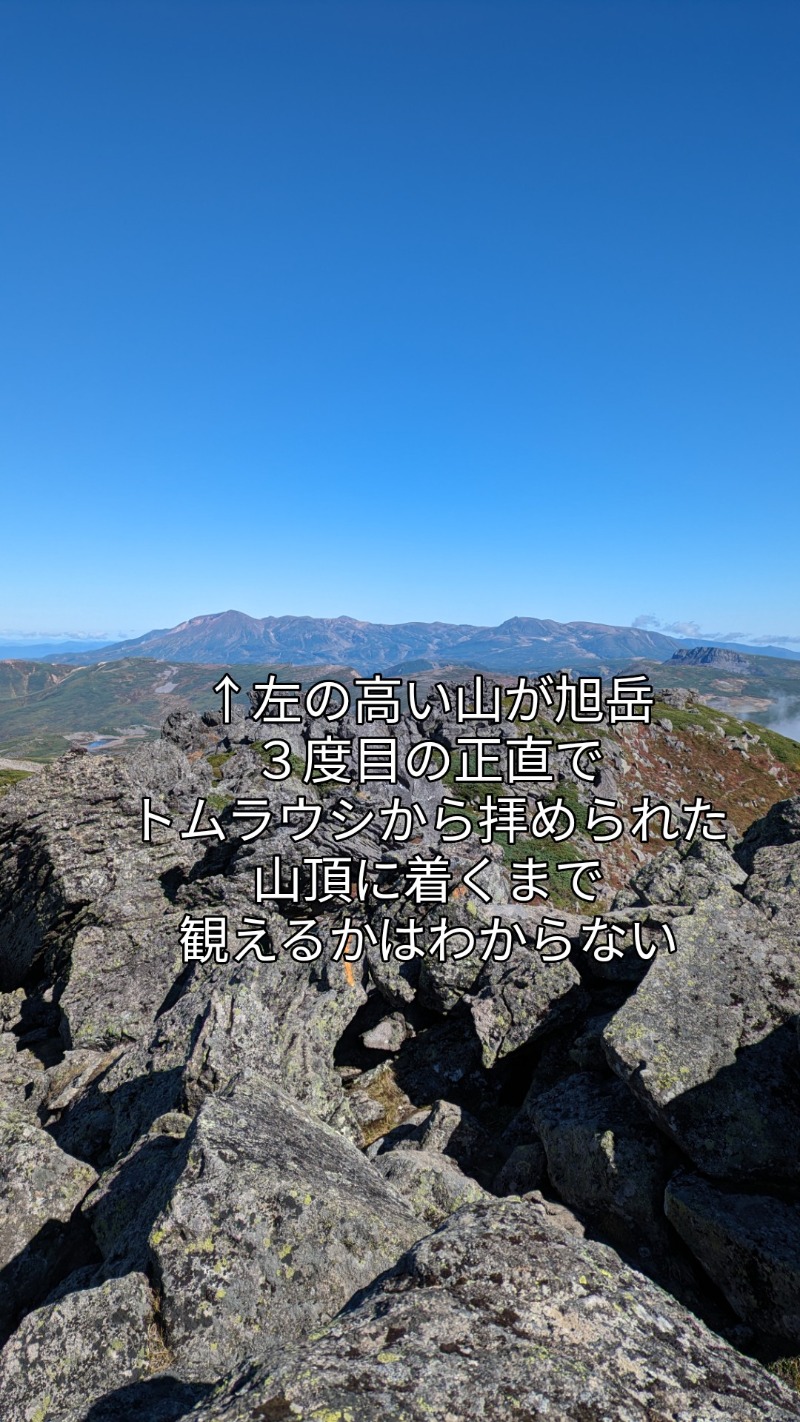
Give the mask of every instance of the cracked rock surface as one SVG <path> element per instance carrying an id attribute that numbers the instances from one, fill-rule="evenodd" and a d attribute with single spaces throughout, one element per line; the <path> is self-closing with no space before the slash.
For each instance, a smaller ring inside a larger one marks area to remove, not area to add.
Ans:
<path id="1" fill-rule="evenodd" d="M 278 786 L 264 778 L 266 728 L 238 713 L 231 725 L 181 712 L 170 716 L 160 740 L 117 758 L 69 755 L 0 798 L 0 1416 L 4 1422 L 250 1422 L 354 1422 L 520 1418 L 520 1422 L 781 1422 L 800 1417 L 800 1396 L 763 1364 L 791 1378 L 799 1350 L 800 1070 L 800 796 L 777 804 L 732 846 L 675 844 L 644 861 L 607 911 L 612 923 L 642 926 L 648 945 L 666 922 L 677 948 L 603 964 L 581 950 L 579 903 L 562 910 L 570 956 L 547 964 L 534 947 L 544 907 L 514 903 L 503 845 L 449 847 L 454 882 L 485 853 L 484 897 L 460 882 L 450 903 L 419 906 L 419 919 L 473 928 L 517 922 L 523 938 L 506 958 L 386 957 L 372 939 L 350 960 L 335 945 L 354 901 L 313 891 L 305 855 L 386 861 L 380 818 L 387 788 L 368 784 L 352 794 L 365 821 L 344 846 L 336 839 L 338 791 L 290 777 Z M 249 915 L 263 920 L 270 961 L 182 961 L 180 923 L 225 914 L 234 928 Z M 317 920 L 321 951 L 305 960 L 282 949 L 299 903 L 277 898 L 255 906 L 255 886 L 277 854 L 298 877 L 303 917 Z M 429 822 L 392 848 L 382 887 L 397 886 L 410 858 L 442 850 Z M 301 795 L 320 813 L 313 845 L 296 842 L 279 806 Z M 368 925 L 403 928 L 410 908 L 402 896 L 362 907 Z M 398 786 L 399 803 L 423 802 L 430 822 L 453 782 Z M 231 811 L 236 799 L 266 801 L 273 819 L 263 835 Z M 225 833 L 181 838 L 200 797 Z M 461 732 L 452 717 L 437 714 L 424 733 L 448 748 Z M 173 822 L 142 843 L 142 799 Z M 613 797 L 624 765 L 610 753 L 598 791 Z M 347 716 L 326 728 L 344 739 L 378 731 Z M 593 792 L 565 773 L 557 788 L 577 804 Z M 286 729 L 294 758 L 320 722 Z M 473 733 L 511 738 L 518 727 L 475 722 Z M 396 733 L 403 748 L 417 733 L 404 717 Z"/>
<path id="2" fill-rule="evenodd" d="M 652 1422 L 653 1417 L 708 1422 L 786 1422 L 800 1416 L 800 1401 L 774 1379 L 758 1371 L 643 1276 L 627 1268 L 612 1250 L 543 1225 L 534 1207 L 521 1201 L 466 1207 L 406 1255 L 394 1272 L 371 1288 L 322 1332 L 317 1340 L 226 1381 L 194 1414 L 198 1422 L 242 1422 L 251 1418 L 351 1418 L 353 1422 L 371 1422 L 375 1417 L 413 1420 L 483 1417 L 613 1418 L 623 1422 Z"/>

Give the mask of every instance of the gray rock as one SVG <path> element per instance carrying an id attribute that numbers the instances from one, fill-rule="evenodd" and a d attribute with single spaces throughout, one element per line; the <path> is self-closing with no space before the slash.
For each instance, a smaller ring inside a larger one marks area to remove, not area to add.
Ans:
<path id="1" fill-rule="evenodd" d="M 691 907 L 709 897 L 719 898 L 723 893 L 734 903 L 733 888 L 742 886 L 747 876 L 725 844 L 698 839 L 683 854 L 674 844 L 648 860 L 637 872 L 631 882 L 641 901 L 646 904 L 665 904 Z"/>
<path id="2" fill-rule="evenodd" d="M 365 945 L 365 954 L 369 975 L 378 991 L 392 1009 L 402 1012 L 414 1003 L 420 978 L 420 958 L 399 959 L 393 952 L 384 956 L 379 947 L 368 939 Z M 379 942 L 382 922 L 388 919 L 392 937 L 396 937 L 399 929 L 407 924 L 409 917 L 408 905 L 404 903 L 387 903 L 376 917 L 374 930 Z M 394 861 L 397 856 L 392 855 L 390 860 Z"/>
<path id="3" fill-rule="evenodd" d="M 623 1265 L 613 1250 L 576 1238 L 544 1222 L 540 1209 L 521 1200 L 465 1207 L 410 1251 L 391 1274 L 378 1281 L 315 1338 L 288 1353 L 274 1350 L 261 1368 L 248 1368 L 224 1382 L 196 1412 L 192 1422 L 244 1422 L 256 1418 L 285 1422 L 294 1416 L 355 1422 L 395 1419 L 399 1422 L 448 1422 L 468 1418 L 540 1418 L 624 1422 L 755 1422 L 789 1422 L 800 1417 L 800 1398 L 751 1360 L 743 1357 L 646 1278 Z"/>
<path id="4" fill-rule="evenodd" d="M 150 1131 L 138 1139 L 127 1155 L 105 1172 L 83 1201 L 82 1212 L 93 1233 L 104 1260 L 106 1270 L 117 1273 L 146 1269 L 149 1263 L 148 1237 L 154 1221 L 167 1204 L 175 1182 L 185 1166 L 187 1150 L 184 1139 L 191 1124 L 190 1118 L 174 1113 L 156 1121 Z"/>
<path id="5" fill-rule="evenodd" d="M 500 1196 L 513 1195 L 522 1195 L 536 1189 L 542 1184 L 546 1171 L 546 1156 L 542 1143 L 536 1139 L 514 1147 L 495 1179 L 492 1186 L 493 1193 Z"/>
<path id="6" fill-rule="evenodd" d="M 420 1133 L 420 1144 L 423 1149 L 443 1153 L 447 1152 L 451 1142 L 458 1132 L 464 1128 L 466 1114 L 458 1104 L 444 1099 L 439 1099 L 434 1104 Z M 480 1129 L 475 1122 L 475 1128 Z"/>
<path id="7" fill-rule="evenodd" d="M 106 1393 L 139 1380 L 170 1362 L 160 1336 L 151 1288 L 144 1274 L 134 1273 L 66 1296 L 27 1315 L 0 1354 L 0 1400 L 6 1422 L 45 1422 L 66 1411 L 78 1416 Z"/>
<path id="8" fill-rule="evenodd" d="M 461 1106 L 451 1101 L 440 1099 L 435 1102 L 432 1110 L 420 1132 L 420 1145 L 423 1150 L 439 1152 L 450 1156 L 463 1165 L 472 1165 L 479 1162 L 488 1155 L 491 1149 L 491 1143 L 487 1132 L 470 1112 Z"/>
<path id="9" fill-rule="evenodd" d="M 353 1083 L 347 1093 L 348 1106 L 358 1125 L 361 1144 L 367 1146 L 413 1120 L 419 1110 L 399 1085 L 394 1062 L 386 1061 L 360 1075 Z"/>
<path id="10" fill-rule="evenodd" d="M 44 1113 L 49 1124 L 55 1117 L 59 1117 L 81 1097 L 89 1086 L 109 1070 L 122 1054 L 124 1049 L 117 1048 L 105 1053 L 94 1049 L 82 1049 L 65 1052 L 59 1063 L 48 1069 L 43 1102 Z"/>
<path id="11" fill-rule="evenodd" d="M 384 1018 L 371 1029 L 362 1034 L 363 1045 L 369 1049 L 393 1053 L 398 1051 L 410 1034 L 410 1029 L 404 1017 L 398 1012 Z"/>
<path id="12" fill-rule="evenodd" d="M 762 847 L 780 847 L 800 843 L 800 794 L 791 798 L 775 803 L 762 818 L 749 827 L 736 851 L 736 859 L 749 873 L 753 865 L 754 856 Z"/>
<path id="13" fill-rule="evenodd" d="M 505 963 L 487 962 L 472 995 L 467 999 L 475 1030 L 481 1044 L 483 1065 L 488 1067 L 517 1048 L 530 1043 L 579 1013 L 589 1000 L 576 970 L 568 959 L 559 962 L 543 963 L 530 949 L 519 947 Z"/>
<path id="14" fill-rule="evenodd" d="M 418 1032 L 414 1038 L 406 1042 L 392 1065 L 398 1082 L 416 1106 L 430 1105 L 441 1098 L 452 1100 L 473 1087 L 476 1077 L 483 1079 L 480 1064 L 480 1047 L 468 1015 L 460 1014 Z"/>
<path id="15" fill-rule="evenodd" d="M 210 776 L 209 765 L 191 765 L 180 751 L 164 742 L 148 746 L 123 759 L 66 756 L 23 786 L 19 794 L 0 800 L 0 987 L 12 989 L 24 983 L 34 967 L 49 983 L 59 982 L 64 1045 L 104 1049 L 149 1031 L 151 1020 L 180 968 L 179 916 L 162 887 L 166 876 L 187 872 L 201 854 L 195 844 L 177 837 L 141 844 L 141 798 L 148 793 L 162 810 L 173 795 L 185 806 Z"/>
<path id="16" fill-rule="evenodd" d="M 26 994 L 24 988 L 20 987 L 8 992 L 0 992 L 0 1030 L 4 1033 L 10 1032 L 21 1023 L 26 1000 Z"/>
<path id="17" fill-rule="evenodd" d="M 603 1035 L 614 1013 L 610 1011 L 596 1014 L 587 1019 L 583 1030 L 576 1036 L 569 1049 L 569 1057 L 581 1070 L 603 1071 L 606 1066 L 606 1060 L 603 1044 Z"/>
<path id="18" fill-rule="evenodd" d="M 586 1238 L 586 1227 L 583 1221 L 571 1210 L 560 1201 L 555 1201 L 538 1189 L 525 1192 L 525 1200 L 535 1211 L 540 1222 L 546 1226 L 556 1228 L 579 1239 Z"/>
<path id="19" fill-rule="evenodd" d="M 663 1193 L 669 1173 L 662 1142 L 642 1110 L 621 1083 L 584 1073 L 570 1076 L 536 1099 L 531 1108 L 532 1119 L 546 1152 L 548 1176 L 557 1193 L 584 1216 L 598 1223 L 613 1241 L 632 1251 L 644 1244 L 669 1248 L 663 1217 Z"/>
<path id="20" fill-rule="evenodd" d="M 749 899 L 757 904 L 775 927 L 795 939 L 800 931 L 800 795 L 792 799 L 777 803 L 762 820 L 750 827 L 737 850 L 737 857 L 750 874 L 744 891 Z"/>
<path id="21" fill-rule="evenodd" d="M 92 1167 L 63 1153 L 48 1133 L 32 1123 L 27 1116 L 8 1107 L 0 1107 L 0 1314 L 0 1333 L 7 1332 L 18 1310 L 38 1304 L 57 1280 L 83 1259 L 79 1257 L 85 1243 L 70 1226 L 73 1213 L 97 1178 Z"/>
<path id="22" fill-rule="evenodd" d="M 94 1162 L 101 1170 L 120 1160 L 139 1136 L 146 1133 L 155 1119 L 183 1104 L 183 1059 L 170 1070 L 162 1069 L 143 1044 L 136 1044 L 127 1050 L 111 1052 L 111 1062 L 93 1079 L 85 1083 L 63 1111 L 43 1119 L 63 1150 Z M 65 1095 L 73 1095 L 71 1085 Z"/>
<path id="23" fill-rule="evenodd" d="M 386 1000 L 394 1007 L 402 1009 L 415 1001 L 427 1009 L 446 1014 L 453 1010 L 481 973 L 482 963 L 477 951 L 457 961 L 447 957 L 443 962 L 427 957 L 400 961 L 393 955 L 384 960 L 378 947 L 368 945 L 366 951 L 371 977 Z M 475 931 L 488 921 L 492 913 L 507 906 L 510 886 L 501 862 L 500 846 L 483 846 L 486 857 L 495 860 L 481 872 L 481 885 L 493 897 L 488 905 L 458 882 L 462 874 L 474 865 L 477 854 L 460 860 L 457 846 L 452 846 L 449 856 L 451 874 L 455 885 L 451 901 L 444 905 L 431 906 L 426 917 L 446 920 L 450 928 L 470 926 Z M 378 920 L 388 919 L 395 935 L 407 921 L 410 913 L 406 902 L 385 906 L 376 917 L 376 928 L 380 927 Z M 430 854 L 442 853 L 441 843 L 429 828 L 423 838 L 428 843 L 414 846 L 418 851 L 425 847 Z M 463 948 L 463 939 L 456 939 L 455 949 Z M 372 850 L 374 856 L 381 849 L 376 844 Z M 434 786 L 436 800 L 442 791 Z M 414 916 L 418 922 L 421 915 L 418 910 Z M 431 820 L 435 816 L 431 806 Z"/>
<path id="24" fill-rule="evenodd" d="M 382 1176 L 413 1211 L 433 1227 L 464 1204 L 476 1203 L 486 1197 L 486 1192 L 473 1180 L 461 1172 L 454 1162 L 437 1153 L 422 1149 L 418 1150 L 397 1150 L 377 1156 L 375 1163 Z"/>
<path id="25" fill-rule="evenodd" d="M 216 751 L 219 733 L 215 726 L 206 722 L 190 710 L 178 708 L 168 715 L 162 727 L 161 734 L 162 740 L 175 746 L 187 753 L 199 750 L 209 753 Z"/>
<path id="26" fill-rule="evenodd" d="M 380 1154 L 396 1150 L 420 1150 L 420 1131 L 432 1112 L 424 1108 L 416 1112 L 401 1124 L 388 1131 L 385 1135 L 377 1138 L 363 1149 L 368 1159 L 374 1159 Z"/>
<path id="27" fill-rule="evenodd" d="M 150 1375 L 138 1382 L 130 1383 L 105 1394 L 92 1404 L 88 1411 L 82 1407 L 77 1411 L 71 1408 L 47 1415 L 46 1422 L 131 1422 L 131 1418 L 143 1422 L 180 1422 L 196 1403 L 208 1396 L 212 1389 L 210 1384 L 189 1383 L 169 1373 L 158 1373 Z"/>
<path id="28" fill-rule="evenodd" d="M 779 1335 L 796 1347 L 800 1342 L 800 1206 L 762 1195 L 740 1194 L 714 1187 L 699 1176 L 681 1172 L 670 1181 L 665 1194 L 665 1214 L 740 1317 L 759 1331 Z"/>
<path id="29" fill-rule="evenodd" d="M 688 689 L 677 687 L 659 688 L 656 693 L 656 698 L 662 703 L 677 709 L 684 709 L 689 705 L 695 703 L 696 699 L 694 692 Z"/>
<path id="30" fill-rule="evenodd" d="M 221 1091 L 233 1075 L 243 1071 L 269 1077 L 323 1120 L 334 1121 L 355 1140 L 359 1133 L 347 1110 L 340 1077 L 333 1067 L 335 1045 L 367 997 L 362 984 L 352 967 L 332 960 L 329 940 L 318 962 L 298 962 L 279 950 L 275 962 L 260 964 L 250 956 L 239 964 L 209 965 L 185 974 L 178 990 L 160 1012 L 142 1067 L 149 1072 L 179 1073 L 186 1099 L 194 1111 L 209 1092 Z M 199 894 L 213 896 L 215 912 L 225 912 L 233 924 L 254 914 L 252 862 L 233 860 L 224 876 L 213 876 L 210 885 L 200 881 L 181 895 L 181 903 L 199 905 Z M 258 910 L 267 925 L 268 942 L 279 945 L 290 933 L 284 919 L 268 907 Z"/>
<path id="31" fill-rule="evenodd" d="M 416 1000 L 425 1008 L 444 1014 L 451 1012 L 473 987 L 481 973 L 483 966 L 478 952 L 457 960 L 447 956 L 442 962 L 437 958 L 425 957 L 420 964 Z M 469 928 L 474 932 L 480 929 L 486 905 L 462 888 L 456 889 L 453 901 L 436 909 L 436 919 L 444 918 L 450 929 Z M 505 903 L 509 896 L 508 889 L 496 878 L 501 872 L 495 863 L 482 872 L 481 881 L 489 892 L 500 895 L 498 901 Z M 450 854 L 451 872 L 455 878 L 472 865 L 467 863 L 462 864 Z M 456 951 L 464 946 L 465 939 L 459 938 L 452 940 Z"/>
<path id="32" fill-rule="evenodd" d="M 168 1340 L 188 1380 L 214 1379 L 245 1356 L 257 1355 L 278 1339 L 291 1341 L 329 1317 L 356 1291 L 392 1262 L 425 1228 L 354 1146 L 309 1116 L 288 1097 L 266 1083 L 238 1082 L 226 1094 L 208 1096 L 187 1137 L 187 1163 L 149 1237 L 152 1255 L 163 1298 L 163 1316 Z"/>
<path id="33" fill-rule="evenodd" d="M 238 1071 L 267 1075 L 324 1121 L 340 1116 L 338 1124 L 357 1140 L 356 1124 L 343 1118 L 345 1102 L 340 1078 L 332 1066 L 335 1044 L 367 996 L 359 983 L 347 981 L 340 965 L 323 961 L 313 965 L 297 963 L 284 956 L 274 964 L 235 971 L 209 994 L 203 987 L 182 1005 L 180 1014 L 189 1047 L 184 1082 L 188 1101 L 196 1108 L 208 1092 L 221 1090 Z M 203 1015 L 199 1033 L 192 1025 L 196 1022 L 195 1003 Z M 178 1060 L 184 1047 L 179 1039 Z"/>
<path id="34" fill-rule="evenodd" d="M 479 958 L 472 956 L 456 961 L 448 958 L 443 961 L 427 958 L 421 961 L 416 999 L 425 1008 L 443 1014 L 450 1013 L 473 987 L 483 968 Z M 443 915 L 449 919 L 451 927 L 470 924 L 463 908 L 449 907 L 449 912 Z"/>
<path id="35" fill-rule="evenodd" d="M 466 1083 L 472 1082 L 475 1070 L 479 1071 L 479 1045 L 468 1018 L 450 1019 L 420 1032 L 406 1042 L 398 1055 L 361 1074 L 348 1085 L 347 1103 L 360 1125 L 362 1144 L 369 1145 L 381 1137 L 389 1136 L 414 1119 L 420 1110 L 428 1110 L 446 1094 L 450 1096 L 464 1091 Z M 447 1101 L 447 1123 L 437 1115 L 436 1130 L 446 1132 L 448 1138 L 457 1130 L 459 1106 Z M 463 1136 L 459 1133 L 458 1158 L 462 1158 L 461 1144 L 468 1146 L 473 1131 L 465 1117 Z M 425 1148 L 441 1149 L 431 1136 Z"/>
<path id="36" fill-rule="evenodd" d="M 744 901 L 737 911 L 723 901 L 709 899 L 673 924 L 677 952 L 657 955 L 641 985 L 613 1017 L 603 1036 L 608 1061 L 646 1108 L 652 1119 L 677 1142 L 696 1166 L 713 1177 L 734 1181 L 797 1182 L 800 1178 L 795 1122 L 800 1109 L 794 1017 L 800 1010 L 800 960 L 794 946 L 776 933 L 765 916 Z"/>
<path id="37" fill-rule="evenodd" d="M 468 1111 L 452 1101 L 439 1098 L 431 1108 L 418 1111 L 366 1149 L 371 1159 L 393 1150 L 422 1151 L 452 1158 L 469 1175 L 479 1174 L 483 1176 L 491 1165 L 494 1148 L 490 1135 Z"/>
<path id="38" fill-rule="evenodd" d="M 35 1120 L 46 1090 L 46 1079 L 44 1066 L 32 1051 L 20 1050 L 17 1037 L 10 1032 L 1 1032 L 0 1037 L 0 1102 L 23 1112 Z"/>
<path id="39" fill-rule="evenodd" d="M 769 919 L 774 928 L 796 939 L 800 931 L 800 844 L 779 847 L 768 846 L 755 853 L 753 869 L 746 886 L 747 897 L 758 906 Z"/>

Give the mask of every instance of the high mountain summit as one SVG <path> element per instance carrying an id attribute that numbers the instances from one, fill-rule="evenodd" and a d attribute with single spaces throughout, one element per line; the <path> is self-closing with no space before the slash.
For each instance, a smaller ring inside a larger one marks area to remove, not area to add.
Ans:
<path id="1" fill-rule="evenodd" d="M 344 616 L 333 618 L 294 616 L 255 618 L 234 610 L 192 618 L 171 629 L 154 630 L 138 638 L 58 659 L 83 664 L 134 657 L 201 664 L 286 662 L 302 665 L 328 663 L 353 666 L 362 671 L 386 670 L 414 659 L 426 659 L 435 664 L 465 664 L 498 671 L 538 671 L 564 666 L 587 668 L 643 657 L 666 661 L 680 644 L 676 640 L 652 631 L 584 622 L 564 623 L 516 616 L 493 628 L 461 624 L 411 622 L 391 625 L 369 623 Z"/>

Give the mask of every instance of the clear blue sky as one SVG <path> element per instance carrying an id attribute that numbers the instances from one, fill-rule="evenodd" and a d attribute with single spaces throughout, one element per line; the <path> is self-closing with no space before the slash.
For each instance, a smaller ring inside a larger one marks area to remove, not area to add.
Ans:
<path id="1" fill-rule="evenodd" d="M 799 638 L 800 6 L 796 0 L 96 0 L 2 0 L 0 11 L 1 258 L 0 267 L 0 631 L 133 633 L 232 606 L 256 615 L 291 613 L 494 623 L 514 614 L 628 623 L 643 615 L 716 633 Z"/>

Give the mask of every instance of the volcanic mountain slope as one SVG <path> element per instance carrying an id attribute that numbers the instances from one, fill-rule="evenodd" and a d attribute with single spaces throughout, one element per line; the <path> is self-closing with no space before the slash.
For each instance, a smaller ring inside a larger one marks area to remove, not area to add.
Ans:
<path id="1" fill-rule="evenodd" d="M 188 620 L 174 628 L 150 632 L 143 637 L 66 658 L 76 665 L 136 656 L 179 662 L 214 663 L 282 662 L 298 664 L 334 663 L 356 667 L 363 672 L 387 668 L 417 657 L 437 663 L 459 663 L 495 670 L 536 672 L 559 667 L 615 665 L 635 657 L 667 658 L 680 644 L 662 634 L 586 622 L 564 623 L 516 616 L 495 628 L 439 623 L 372 624 L 347 617 L 322 618 L 292 616 L 256 618 L 231 610 Z"/>
<path id="2" fill-rule="evenodd" d="M 748 658 L 741 653 L 714 646 L 696 646 L 688 649 L 680 649 L 673 654 L 671 661 L 696 665 L 714 666 L 723 670 L 748 674 L 752 671 L 752 665 Z"/>
<path id="3" fill-rule="evenodd" d="M 67 676 L 74 673 L 70 666 L 31 660 L 17 660 L 5 659 L 0 661 L 0 702 L 11 700 L 27 701 L 33 696 L 42 694 L 55 688 Z"/>
<path id="4" fill-rule="evenodd" d="M 449 926 L 468 925 L 480 944 L 496 919 L 523 927 L 512 953 L 384 954 L 381 922 L 400 943 L 411 908 L 403 898 L 324 896 L 311 882 L 308 854 L 384 863 L 383 891 L 403 883 L 414 859 L 439 852 L 435 806 L 458 790 L 450 779 L 398 791 L 427 811 L 411 840 L 381 838 L 386 787 L 369 783 L 352 793 L 360 822 L 341 844 L 341 791 L 298 779 L 311 722 L 289 727 L 289 779 L 267 782 L 269 729 L 246 717 L 173 713 L 159 740 L 119 757 L 68 755 L 0 800 L 0 1342 L 0 1414 L 10 1422 L 242 1421 L 246 1418 L 411 1422 L 519 1418 L 652 1422 L 654 1416 L 736 1422 L 800 1420 L 800 1398 L 755 1358 L 792 1377 L 800 1344 L 800 1166 L 796 1138 L 798 1091 L 800 796 L 785 798 L 729 845 L 680 841 L 641 864 L 607 916 L 629 939 L 618 957 L 586 950 L 586 927 L 596 910 L 559 908 L 567 950 L 548 963 L 535 949 L 537 926 L 554 905 L 514 903 L 504 844 L 453 843 L 447 850 L 457 888 L 443 912 Z M 639 765 L 649 744 L 653 770 L 683 714 L 709 758 L 708 712 L 691 704 L 659 707 L 661 726 L 626 733 L 620 744 Z M 212 949 L 183 963 L 180 934 L 228 921 L 229 961 Z M 276 856 L 299 877 L 291 899 L 255 897 Z M 279 808 L 302 797 L 320 813 L 311 841 Z M 209 837 L 184 837 L 199 796 L 218 820 Z M 290 948 L 299 915 L 316 923 L 318 952 Z M 461 878 L 481 852 L 490 902 Z M 233 810 L 265 799 L 273 817 L 260 828 Z M 263 925 L 259 957 L 236 933 L 254 915 Z M 557 788 L 576 805 L 591 792 L 567 774 Z M 142 796 L 163 819 L 142 843 Z M 364 731 L 350 715 L 327 729 L 345 739 Z M 415 910 L 428 934 L 443 908 L 431 902 Z M 757 741 L 724 747 L 729 760 L 759 755 Z M 395 730 L 403 754 L 419 729 L 404 719 Z M 609 790 L 621 772 L 603 743 Z M 459 729 L 437 714 L 443 745 Z M 638 923 L 645 954 L 630 946 Z"/>

